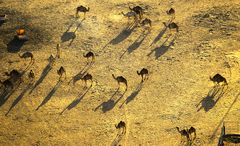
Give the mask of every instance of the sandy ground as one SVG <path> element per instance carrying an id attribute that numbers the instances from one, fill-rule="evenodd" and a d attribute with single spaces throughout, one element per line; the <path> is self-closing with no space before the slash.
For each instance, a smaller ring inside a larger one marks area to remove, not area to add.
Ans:
<path id="1" fill-rule="evenodd" d="M 201 146 L 210 145 L 217 145 L 223 120 L 226 126 L 226 132 L 240 134 L 239 83 L 240 40 L 239 36 L 240 30 L 240 0 L 234 0 L 160 0 L 120 0 L 116 1 L 104 0 L 79 1 L 73 0 L 0 0 L 0 13 L 5 13 L 9 15 L 9 20 L 0 26 L 0 78 L 3 82 L 8 77 L 3 73 L 16 69 L 23 71 L 30 61 L 22 59 L 17 55 L 29 50 L 34 54 L 35 62 L 31 69 L 36 73 L 35 85 L 30 85 L 26 73 L 23 77 L 23 83 L 5 100 L 1 96 L 0 115 L 0 145 L 35 145 L 85 145 L 102 146 L 118 144 L 129 146 L 141 145 L 158 146 L 170 146 L 187 145 L 186 142 L 181 143 L 181 136 L 174 127 L 178 126 L 181 129 L 195 127 L 198 135 L 191 145 Z M 136 27 L 127 31 L 128 20 L 120 14 L 129 11 L 128 6 L 134 6 L 139 5 L 145 9 L 144 18 L 152 19 L 152 28 L 150 33 L 146 34 L 143 27 Z M 165 29 L 163 22 L 167 22 L 170 18 L 165 11 L 172 7 L 177 11 L 175 21 L 179 26 L 179 32 L 171 35 L 169 29 Z M 84 81 L 78 81 L 75 85 L 67 83 L 76 75 L 85 71 L 93 75 L 93 84 L 91 88 L 84 88 Z M 16 45 L 13 39 L 16 29 L 21 27 L 25 28 L 30 40 L 21 45 Z M 209 76 L 214 76 L 218 72 L 228 80 L 228 86 L 214 88 L 214 84 L 209 80 Z M 61 43 L 62 55 L 53 67 L 47 66 L 50 54 L 56 54 L 56 43 Z M 82 13 L 79 19 L 74 18 L 75 8 L 80 5 L 89 6 L 91 11 L 86 14 L 86 19 L 82 22 Z M 121 85 L 119 91 L 117 82 L 112 78 L 112 74 L 124 76 L 128 82 L 128 90 L 124 93 L 125 87 Z M 149 80 L 141 84 L 141 78 L 136 72 L 144 67 L 150 71 Z M 91 66 L 87 65 L 87 60 L 82 55 L 92 50 L 96 55 L 95 63 Z M 63 65 L 67 73 L 67 79 L 59 83 L 57 71 Z M 126 123 L 126 134 L 121 135 L 121 130 L 115 128 L 115 124 L 122 120 Z M 217 93 L 212 99 L 208 97 Z M 42 102 L 43 106 L 36 110 Z"/>

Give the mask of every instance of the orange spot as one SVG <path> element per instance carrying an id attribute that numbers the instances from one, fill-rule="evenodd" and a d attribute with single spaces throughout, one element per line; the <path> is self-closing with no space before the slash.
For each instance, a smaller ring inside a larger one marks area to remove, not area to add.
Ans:
<path id="1" fill-rule="evenodd" d="M 18 29 L 16 31 L 18 36 L 19 35 L 24 35 L 25 34 L 25 30 L 23 29 Z"/>

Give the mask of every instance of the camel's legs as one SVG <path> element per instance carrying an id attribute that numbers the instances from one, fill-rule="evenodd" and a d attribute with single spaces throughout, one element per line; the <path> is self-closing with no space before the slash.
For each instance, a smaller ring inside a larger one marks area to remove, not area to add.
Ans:
<path id="1" fill-rule="evenodd" d="M 67 77 L 66 72 L 64 72 L 65 76 L 64 80 L 65 78 L 65 81 Z"/>
<path id="2" fill-rule="evenodd" d="M 90 87 L 92 87 L 93 81 L 91 78 L 91 83 Z"/>

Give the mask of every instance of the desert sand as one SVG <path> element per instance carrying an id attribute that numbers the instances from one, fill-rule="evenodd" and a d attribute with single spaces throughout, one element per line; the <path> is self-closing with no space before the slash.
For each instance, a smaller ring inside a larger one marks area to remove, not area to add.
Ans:
<path id="1" fill-rule="evenodd" d="M 29 59 L 23 59 L 18 56 L 26 51 L 32 52 L 35 59 L 34 63 L 22 77 L 23 82 L 15 89 L 7 99 L 1 95 L 0 116 L 0 146 L 52 145 L 106 146 L 111 145 L 138 146 L 173 146 L 188 145 L 185 138 L 181 141 L 181 136 L 176 129 L 177 125 L 181 129 L 192 127 L 196 128 L 197 135 L 191 146 L 213 146 L 217 145 L 223 121 L 225 124 L 227 133 L 240 133 L 240 102 L 239 98 L 240 90 L 239 70 L 240 54 L 240 0 L 144 0 L 140 1 L 134 0 L 81 0 L 0 0 L 0 14 L 8 14 L 8 21 L 0 25 L 0 80 L 2 81 L 8 78 L 4 73 L 16 69 L 22 72 L 29 63 Z M 121 12 L 128 12 L 129 8 L 138 5 L 144 8 L 143 18 L 149 18 L 153 21 L 151 31 L 146 33 L 146 28 L 141 26 L 128 28 L 132 21 L 122 15 Z M 165 12 L 173 7 L 176 12 L 174 21 L 179 27 L 179 32 L 172 32 L 164 26 L 163 22 L 168 22 L 170 18 Z M 13 39 L 17 28 L 24 28 L 30 40 L 19 45 Z M 84 81 L 80 80 L 74 84 L 70 82 L 74 76 L 83 74 L 90 73 L 93 78 L 92 87 L 88 81 L 86 88 Z M 228 82 L 227 86 L 216 87 L 209 78 L 218 73 L 225 77 Z M 48 59 L 51 54 L 56 55 L 56 47 L 59 42 L 61 46 L 61 56 L 52 67 L 48 66 Z M 83 20 L 83 14 L 76 20 L 75 15 L 76 7 L 82 5 L 91 8 L 86 14 L 87 19 Z M 128 82 L 128 88 L 125 93 L 125 86 L 121 84 L 119 90 L 117 81 L 113 79 L 112 74 L 125 77 Z M 141 78 L 136 72 L 146 67 L 149 71 L 149 79 L 141 83 Z M 62 82 L 58 82 L 59 76 L 56 72 L 62 65 L 65 69 L 67 78 Z M 90 66 L 87 59 L 82 56 L 89 51 L 95 52 L 95 62 Z M 126 124 L 126 133 L 118 135 L 122 131 L 114 126 L 123 120 Z M 27 75 L 31 69 L 35 72 L 35 82 L 31 86 Z M 225 145 L 233 145 L 229 143 Z"/>

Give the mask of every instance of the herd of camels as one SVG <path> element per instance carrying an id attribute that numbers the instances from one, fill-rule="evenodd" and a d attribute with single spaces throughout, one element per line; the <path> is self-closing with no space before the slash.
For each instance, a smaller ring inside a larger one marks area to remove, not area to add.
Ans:
<path id="1" fill-rule="evenodd" d="M 34 64 L 34 55 L 30 52 L 26 52 L 18 56 L 21 58 L 27 59 L 30 58 L 30 62 L 26 69 L 22 72 L 20 72 L 15 69 L 13 69 L 10 73 L 6 73 L 4 74 L 10 78 L 0 82 L 3 86 L 4 90 L 3 92 L 7 92 L 13 90 L 17 84 L 19 85 L 22 81 L 22 77 L 29 68 L 30 66 Z M 152 21 L 148 18 L 143 19 L 143 8 L 139 6 L 132 7 L 134 8 L 129 7 L 129 12 L 125 13 L 121 12 L 123 15 L 129 19 L 134 18 L 134 21 L 143 26 L 148 25 L 150 29 L 152 25 Z M 186 137 L 188 142 L 196 138 L 196 129 L 193 127 L 186 129 L 180 130 L 179 127 L 176 127 L 177 131 L 181 134 L 182 137 Z M 174 30 L 178 33 L 179 28 L 177 24 L 173 22 L 173 21 L 175 17 L 175 10 L 172 8 L 165 12 L 172 17 L 168 23 L 164 23 L 165 27 L 169 28 L 170 30 Z M 29 40 L 28 36 L 26 34 L 25 30 L 21 28 L 16 31 L 17 35 L 15 37 L 21 41 L 25 41 Z M 227 86 L 227 82 L 226 80 L 222 75 L 218 74 L 214 76 L 209 79 L 217 84 L 223 83 Z M 148 80 L 149 73 L 148 69 L 144 68 L 143 68 L 139 71 L 137 71 L 137 75 L 141 76 L 141 82 L 144 82 L 147 78 Z M 125 77 L 121 76 L 115 76 L 113 73 L 112 76 L 117 82 L 120 87 L 120 84 L 124 84 L 127 91 L 128 85 L 127 80 Z M 57 52 L 55 56 L 51 55 L 50 60 L 51 65 L 54 65 L 56 59 L 61 57 L 61 53 L 60 44 L 57 44 Z M 84 20 L 88 11 L 89 13 L 90 8 L 85 7 L 81 5 L 81 6 L 77 7 L 76 10 L 76 17 L 79 17 L 79 12 L 84 13 Z M 59 75 L 59 81 L 62 81 L 66 79 L 66 69 L 62 66 L 57 70 L 57 74 Z M 95 60 L 95 54 L 91 51 L 82 56 L 88 59 L 87 60 L 91 59 L 92 64 Z M 86 85 L 87 81 L 92 81 L 93 78 L 91 74 L 87 73 L 80 79 L 84 81 Z M 118 129 L 123 129 L 123 133 L 127 132 L 126 131 L 126 124 L 124 121 L 120 121 L 116 127 Z M 33 82 L 35 77 L 33 70 L 30 70 L 28 74 L 28 78 Z M 5 15 L 0 15 L 0 22 L 3 22 L 7 20 L 7 15 L 3 14 Z M 194 136 L 192 139 L 192 134 L 194 134 Z"/>

